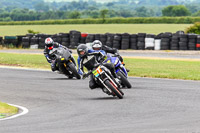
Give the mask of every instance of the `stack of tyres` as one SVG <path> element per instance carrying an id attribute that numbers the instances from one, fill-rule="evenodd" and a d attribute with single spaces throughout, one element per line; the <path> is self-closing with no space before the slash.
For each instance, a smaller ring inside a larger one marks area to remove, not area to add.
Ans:
<path id="1" fill-rule="evenodd" d="M 43 49 L 45 48 L 45 39 L 49 37 L 52 37 L 54 35 L 42 34 L 38 34 L 36 35 L 38 38 L 38 45 L 39 43 L 38 48 Z"/>
<path id="2" fill-rule="evenodd" d="M 23 37 L 22 40 L 22 48 L 30 48 L 30 38 L 28 37 Z"/>
<path id="3" fill-rule="evenodd" d="M 59 33 L 59 34 L 61 37 L 62 42 L 60 43 L 64 46 L 69 47 L 70 43 L 70 37 L 69 33 Z"/>
<path id="4" fill-rule="evenodd" d="M 146 33 L 138 33 L 137 46 L 138 50 L 144 50 L 145 48 L 145 41 Z"/>
<path id="5" fill-rule="evenodd" d="M 57 34 L 56 39 L 59 44 L 62 44 L 62 35 L 61 34 Z"/>
<path id="6" fill-rule="evenodd" d="M 86 37 L 89 35 L 86 33 L 81 33 L 81 36 L 80 43 L 85 44 L 86 42 Z"/>
<path id="7" fill-rule="evenodd" d="M 197 35 L 197 39 L 196 50 L 200 50 L 200 35 Z"/>
<path id="8" fill-rule="evenodd" d="M 25 34 L 27 35 L 25 36 L 30 38 L 34 36 L 34 34 L 33 33 L 32 33 Z"/>
<path id="9" fill-rule="evenodd" d="M 70 31 L 70 44 L 69 48 L 73 48 L 73 49 L 77 47 L 79 45 L 81 36 L 81 32 L 75 30 L 71 30 L 73 31 Z"/>
<path id="10" fill-rule="evenodd" d="M 161 33 L 156 36 L 155 37 L 155 43 L 154 50 L 160 50 L 161 48 L 161 42 L 162 34 L 164 33 Z"/>
<path id="11" fill-rule="evenodd" d="M 95 40 L 100 40 L 100 34 L 95 34 Z"/>
<path id="12" fill-rule="evenodd" d="M 44 49 L 45 47 L 45 39 L 47 38 L 39 37 L 38 38 L 39 45 L 38 48 L 40 49 Z"/>
<path id="13" fill-rule="evenodd" d="M 155 35 L 153 34 L 147 34 L 145 40 L 145 49 L 152 50 L 154 50 L 155 42 Z"/>
<path id="14" fill-rule="evenodd" d="M 137 36 L 138 38 L 137 34 L 131 34 L 130 37 L 130 49 L 137 50 Z"/>
<path id="15" fill-rule="evenodd" d="M 92 43 L 95 39 L 95 35 L 93 34 L 88 34 L 86 38 L 86 43 Z"/>
<path id="16" fill-rule="evenodd" d="M 57 34 L 55 34 L 50 37 L 52 38 L 54 42 L 57 42 Z"/>
<path id="17" fill-rule="evenodd" d="M 100 40 L 102 43 L 102 45 L 106 45 L 107 37 L 107 35 L 105 34 L 100 34 Z"/>
<path id="18" fill-rule="evenodd" d="M 196 50 L 197 36 L 198 35 L 192 34 L 188 34 L 188 50 Z"/>
<path id="19" fill-rule="evenodd" d="M 170 48 L 172 50 L 179 50 L 179 34 L 175 33 L 177 34 L 173 34 L 172 36 Z"/>
<path id="20" fill-rule="evenodd" d="M 4 39 L 4 44 L 5 46 L 12 45 L 15 47 L 19 46 L 18 45 L 18 40 L 16 36 L 5 36 Z"/>
<path id="21" fill-rule="evenodd" d="M 0 45 L 4 44 L 3 43 L 3 37 L 0 36 Z"/>
<path id="22" fill-rule="evenodd" d="M 22 35 L 19 35 L 17 36 L 18 42 L 17 47 L 22 46 L 22 38 L 27 36 Z"/>
<path id="23" fill-rule="evenodd" d="M 186 34 L 180 34 L 179 48 L 179 50 L 188 50 L 188 35 Z"/>
<path id="24" fill-rule="evenodd" d="M 31 49 L 32 47 L 37 47 L 38 49 L 39 42 L 39 38 L 35 36 L 34 35 L 31 39 L 30 37 L 30 45 Z M 37 45 L 38 46 L 36 46 L 36 45 Z"/>
<path id="25" fill-rule="evenodd" d="M 130 34 L 126 33 L 123 33 L 122 35 L 121 48 L 123 50 L 129 49 L 130 47 Z"/>
<path id="26" fill-rule="evenodd" d="M 169 50 L 170 49 L 170 45 L 172 34 L 173 33 L 167 32 L 163 34 L 162 34 L 161 38 L 162 36 L 161 41 L 161 50 Z"/>
<path id="27" fill-rule="evenodd" d="M 122 37 L 121 34 L 116 34 L 115 36 L 114 34 L 113 47 L 113 48 L 120 49 L 121 47 L 121 41 Z"/>
<path id="28" fill-rule="evenodd" d="M 107 37 L 106 46 L 110 47 L 114 47 L 113 46 L 114 35 L 116 34 L 106 33 Z"/>

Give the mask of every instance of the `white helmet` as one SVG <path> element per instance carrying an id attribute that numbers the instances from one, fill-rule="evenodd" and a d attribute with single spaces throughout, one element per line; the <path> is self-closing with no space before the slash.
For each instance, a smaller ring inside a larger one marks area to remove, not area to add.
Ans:
<path id="1" fill-rule="evenodd" d="M 54 41 L 53 40 L 53 39 L 49 37 L 50 38 L 46 38 L 45 41 L 45 43 L 48 48 L 53 46 Z"/>
<path id="2" fill-rule="evenodd" d="M 95 40 L 92 45 L 93 50 L 101 50 L 102 49 L 102 45 L 101 41 L 97 40 Z"/>

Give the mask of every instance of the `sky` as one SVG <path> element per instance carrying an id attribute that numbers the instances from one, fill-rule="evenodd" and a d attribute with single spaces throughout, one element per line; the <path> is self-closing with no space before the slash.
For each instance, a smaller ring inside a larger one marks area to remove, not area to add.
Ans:
<path id="1" fill-rule="evenodd" d="M 55 1 L 59 2 L 62 1 L 68 1 L 66 2 L 74 1 L 80 1 L 78 0 L 43 0 L 46 1 L 50 2 Z M 116 0 L 96 0 L 94 1 L 101 2 L 105 2 L 114 1 L 118 1 Z M 87 1 L 89 0 L 85 0 L 83 1 Z"/>

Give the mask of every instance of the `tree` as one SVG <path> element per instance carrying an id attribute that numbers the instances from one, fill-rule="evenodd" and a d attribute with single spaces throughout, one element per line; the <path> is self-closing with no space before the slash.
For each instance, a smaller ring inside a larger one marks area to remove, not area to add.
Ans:
<path id="1" fill-rule="evenodd" d="M 39 2 L 41 3 L 36 3 L 38 4 L 34 5 L 35 10 L 38 11 L 49 11 L 49 6 L 43 2 Z"/>
<path id="2" fill-rule="evenodd" d="M 165 7 L 162 11 L 162 15 L 165 16 L 169 16 L 173 17 L 180 16 L 187 16 L 191 15 L 191 11 L 190 13 L 189 9 L 182 5 L 178 5 L 176 6 L 169 6 Z"/>
<path id="3" fill-rule="evenodd" d="M 141 7 L 136 8 L 136 13 L 138 17 L 149 17 L 150 15 L 147 8 L 143 6 Z"/>
<path id="4" fill-rule="evenodd" d="M 199 17 L 200 15 L 200 9 L 199 11 L 193 14 L 192 16 Z"/>
<path id="5" fill-rule="evenodd" d="M 105 21 L 105 19 L 108 12 L 108 9 L 104 9 L 100 11 L 100 16 L 103 20 L 103 24 Z"/>
<path id="6" fill-rule="evenodd" d="M 81 13 L 78 11 L 74 11 L 70 13 L 69 12 L 68 18 L 73 19 L 77 19 L 81 17 Z"/>

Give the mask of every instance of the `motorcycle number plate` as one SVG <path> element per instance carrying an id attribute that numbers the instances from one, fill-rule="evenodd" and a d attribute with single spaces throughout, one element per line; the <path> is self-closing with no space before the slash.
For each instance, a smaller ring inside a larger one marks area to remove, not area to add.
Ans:
<path id="1" fill-rule="evenodd" d="M 94 74 L 96 78 L 97 76 L 98 78 L 99 74 L 96 69 L 95 71 L 94 69 L 93 74 Z"/>
<path id="2" fill-rule="evenodd" d="M 61 58 L 62 62 L 65 58 Z"/>
<path id="3" fill-rule="evenodd" d="M 99 66 L 97 69 L 93 71 L 93 74 L 96 76 L 94 77 L 98 77 L 102 71 L 102 70 Z"/>

